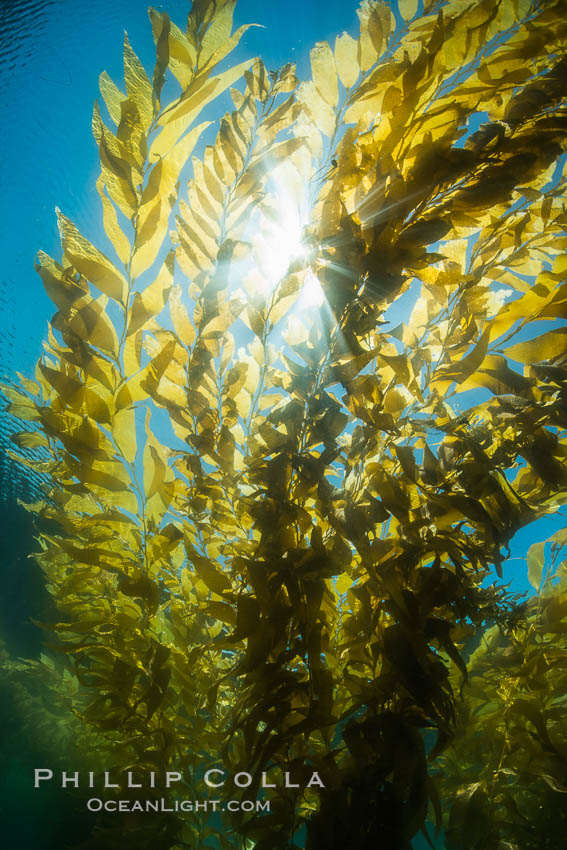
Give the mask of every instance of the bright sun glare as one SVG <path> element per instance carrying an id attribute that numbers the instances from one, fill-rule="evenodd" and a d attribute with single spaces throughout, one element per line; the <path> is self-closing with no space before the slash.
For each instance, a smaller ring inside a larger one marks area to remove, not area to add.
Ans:
<path id="1" fill-rule="evenodd" d="M 272 172 L 269 182 L 272 203 L 269 212 L 263 212 L 256 224 L 256 230 L 251 239 L 254 245 L 259 275 L 253 275 L 265 294 L 272 292 L 278 283 L 286 274 L 291 264 L 298 259 L 307 259 L 309 250 L 304 240 L 304 230 L 309 218 L 303 183 L 298 178 L 297 170 L 287 164 L 283 164 Z M 324 295 L 320 284 L 312 270 L 308 269 L 305 275 L 303 290 L 298 306 L 305 308 L 320 305 L 324 302 Z"/>

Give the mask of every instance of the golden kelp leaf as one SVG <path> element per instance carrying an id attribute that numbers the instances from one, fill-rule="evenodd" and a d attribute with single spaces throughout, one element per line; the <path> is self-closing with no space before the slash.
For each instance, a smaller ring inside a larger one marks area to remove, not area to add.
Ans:
<path id="1" fill-rule="evenodd" d="M 116 561 L 121 559 L 121 554 L 97 547 L 82 548 L 74 545 L 67 541 L 61 538 L 54 538 L 45 534 L 45 539 L 54 545 L 59 547 L 73 558 L 77 563 L 99 566 L 111 565 L 113 568 Z"/>
<path id="2" fill-rule="evenodd" d="M 256 359 L 252 357 L 248 357 L 246 360 L 246 365 L 247 369 L 246 374 L 246 378 L 244 384 L 244 388 L 249 392 L 251 396 L 256 392 L 260 383 L 260 379 L 261 375 L 260 371 L 260 367 L 256 361 Z"/>
<path id="3" fill-rule="evenodd" d="M 272 325 L 276 325 L 286 314 L 296 302 L 298 297 L 298 293 L 286 297 L 280 298 L 272 308 L 269 314 L 269 320 Z"/>
<path id="4" fill-rule="evenodd" d="M 49 445 L 49 442 L 42 432 L 26 431 L 22 432 L 14 433 L 10 435 L 10 439 L 20 448 L 27 448 L 44 447 Z"/>
<path id="5" fill-rule="evenodd" d="M 111 461 L 114 454 L 113 445 L 102 430 L 98 427 L 97 423 L 80 411 L 75 415 L 68 409 L 58 414 L 53 406 L 42 411 L 42 419 L 47 432 L 55 436 L 60 440 L 67 450 L 81 460 L 90 463 L 94 461 Z"/>
<path id="6" fill-rule="evenodd" d="M 170 498 L 161 492 L 164 484 L 167 480 L 171 481 L 171 474 L 168 468 L 166 452 L 150 429 L 151 412 L 148 408 L 146 415 L 145 427 L 146 439 L 143 455 L 143 467 L 144 471 L 143 482 L 145 497 L 148 504 L 153 497 L 165 495 L 165 499 L 169 504 Z M 155 499 L 156 503 L 152 506 L 154 515 L 163 513 Z"/>
<path id="7" fill-rule="evenodd" d="M 123 302 L 125 298 L 126 282 L 123 276 L 106 257 L 93 246 L 86 238 L 82 236 L 73 223 L 57 210 L 58 224 L 65 253 L 71 262 L 79 272 L 105 294 L 114 299 Z"/>
<path id="8" fill-rule="evenodd" d="M 127 98 L 120 90 L 104 70 L 99 77 L 99 88 L 109 114 L 117 127 L 120 124 L 122 112 L 122 104 Z"/>
<path id="9" fill-rule="evenodd" d="M 270 86 L 265 66 L 261 59 L 257 58 L 253 60 L 251 71 L 245 71 L 244 75 L 246 80 L 247 86 L 254 98 L 262 102 L 266 101 L 270 90 Z"/>
<path id="10" fill-rule="evenodd" d="M 567 275 L 567 257 L 563 254 L 558 255 L 553 262 L 551 274 L 558 280 L 564 280 Z"/>
<path id="11" fill-rule="evenodd" d="M 71 271 L 64 268 L 41 250 L 37 255 L 35 267 L 42 279 L 47 294 L 59 309 L 66 309 L 89 293 L 86 282 L 78 281 Z"/>
<path id="12" fill-rule="evenodd" d="M 517 361 L 528 364 L 547 360 L 554 361 L 561 359 L 567 352 L 567 328 L 557 328 L 531 340 L 510 346 L 505 349 L 506 355 L 510 358 Z"/>
<path id="13" fill-rule="evenodd" d="M 204 122 L 191 130 L 154 166 L 143 194 L 138 217 L 135 250 L 131 266 L 132 276 L 136 278 L 151 266 L 160 250 L 166 232 L 173 203 L 170 194 L 174 188 L 181 170 L 187 161 L 202 132 L 209 126 L 211 122 Z"/>
<path id="14" fill-rule="evenodd" d="M 395 445 L 394 448 L 403 470 L 410 480 L 415 482 L 417 477 L 417 469 L 413 451 L 410 446 Z"/>
<path id="15" fill-rule="evenodd" d="M 276 166 L 278 162 L 289 159 L 295 152 L 301 150 L 305 144 L 305 140 L 303 137 L 286 139 L 271 145 L 268 149 L 264 149 L 252 158 L 244 179 L 239 186 L 239 192 L 250 192 L 250 187 L 246 185 L 246 179 L 254 180 L 258 178 L 254 188 L 258 188 L 264 184 L 268 178 L 271 170 Z M 249 208 L 250 202 L 250 198 L 246 195 L 245 199 L 245 203 Z M 249 245 L 249 243 L 240 243 L 244 246 Z M 267 209 L 269 215 L 269 206 L 264 208 Z"/>
<path id="16" fill-rule="evenodd" d="M 184 91 L 193 78 L 196 61 L 196 50 L 190 39 L 171 21 L 169 22 L 168 43 L 169 68 L 181 86 Z M 155 40 L 157 40 L 162 31 L 164 13 L 160 13 L 153 9 L 149 10 Z"/>
<path id="17" fill-rule="evenodd" d="M 233 11 L 237 0 L 231 0 L 223 8 L 218 11 L 203 38 L 199 55 L 199 73 L 206 68 L 209 72 L 237 46 L 243 34 L 255 24 L 250 24 L 242 26 L 231 35 Z"/>
<path id="18" fill-rule="evenodd" d="M 205 153 L 205 161 L 202 165 L 202 172 L 203 180 L 198 180 L 200 190 L 206 187 L 208 198 L 212 204 L 216 203 L 218 206 L 215 211 L 217 215 L 220 213 L 226 197 L 226 186 L 217 177 L 214 171 L 213 158 L 213 147 L 207 146 Z M 214 209 L 213 205 L 210 209 Z"/>
<path id="19" fill-rule="evenodd" d="M 228 371 L 225 377 L 223 389 L 223 394 L 231 398 L 235 398 L 243 387 L 246 379 L 247 371 L 247 361 L 238 360 Z"/>
<path id="20" fill-rule="evenodd" d="M 204 339 L 211 338 L 218 338 L 223 335 L 230 325 L 232 320 L 232 316 L 224 314 L 225 315 L 219 315 L 210 320 L 201 330 L 200 336 Z"/>
<path id="21" fill-rule="evenodd" d="M 193 177 L 188 186 L 188 191 L 190 207 L 194 215 L 199 215 L 207 221 L 216 222 L 220 216 L 226 193 L 226 187 L 223 187 L 197 158 L 193 157 L 192 161 L 193 169 Z M 217 193 L 223 199 L 219 202 L 216 197 Z M 217 238 L 221 231 L 217 231 L 213 238 Z"/>
<path id="22" fill-rule="evenodd" d="M 243 162 L 246 158 L 247 153 L 251 137 L 251 126 L 244 116 L 237 111 L 233 111 L 230 116 L 223 119 L 223 125 L 230 128 L 231 140 L 233 146 Z"/>
<path id="23" fill-rule="evenodd" d="M 149 162 L 153 163 L 167 154 L 173 147 L 178 140 L 189 128 L 201 110 L 201 103 L 205 104 L 214 99 L 216 86 L 215 79 L 211 80 L 199 80 L 192 84 L 187 93 L 187 99 L 182 102 L 187 106 L 178 117 L 170 117 L 169 120 L 163 122 L 163 128 L 156 136 L 152 142 L 149 154 Z"/>
<path id="24" fill-rule="evenodd" d="M 180 243 L 183 249 L 180 254 L 187 253 L 197 264 L 198 272 L 190 277 L 199 277 L 200 273 L 207 272 L 213 268 L 217 258 L 219 247 L 218 241 L 220 236 L 220 230 L 218 223 L 198 214 L 195 209 L 190 207 L 182 200 L 180 204 L 181 219 L 178 218 Z M 181 255 L 178 261 L 182 262 Z"/>
<path id="25" fill-rule="evenodd" d="M 541 584 L 544 566 L 545 550 L 545 541 L 532 544 L 529 548 L 527 554 L 527 576 L 530 583 L 537 592 Z"/>
<path id="26" fill-rule="evenodd" d="M 126 379 L 130 378 L 138 372 L 141 368 L 142 347 L 143 335 L 141 331 L 127 337 L 124 341 L 122 348 L 123 372 Z"/>
<path id="27" fill-rule="evenodd" d="M 180 577 L 180 582 L 183 593 L 186 599 L 190 600 L 195 591 L 195 577 L 189 568 L 185 567 L 181 572 Z"/>
<path id="28" fill-rule="evenodd" d="M 101 175 L 108 193 L 120 210 L 128 219 L 132 220 L 137 210 L 138 200 L 132 178 L 132 169 L 129 163 L 114 156 L 108 147 L 103 134 L 99 143 L 99 149 L 101 165 Z"/>
<path id="29" fill-rule="evenodd" d="M 148 443 L 144 450 L 143 462 L 144 470 L 144 489 L 146 494 L 146 498 L 149 499 L 158 492 L 165 479 L 166 464 L 156 444 Z"/>
<path id="30" fill-rule="evenodd" d="M 155 357 L 138 373 L 129 378 L 118 391 L 115 402 L 117 410 L 128 407 L 146 398 L 157 386 L 161 377 L 172 359 L 176 344 L 175 339 L 167 342 Z"/>
<path id="31" fill-rule="evenodd" d="M 357 80 L 360 74 L 360 70 L 357 59 L 358 42 L 345 32 L 335 40 L 335 62 L 337 71 L 341 81 L 346 88 L 352 87 Z"/>
<path id="32" fill-rule="evenodd" d="M 177 284 L 173 286 L 169 299 L 169 306 L 174 329 L 180 341 L 189 348 L 192 345 L 196 337 L 196 333 L 181 299 L 181 287 Z"/>
<path id="33" fill-rule="evenodd" d="M 347 110 L 345 114 L 345 121 L 349 123 L 359 123 L 363 117 L 368 116 L 368 121 L 367 126 L 371 125 L 376 115 L 380 113 L 382 104 L 384 97 L 384 90 L 379 90 L 377 94 L 357 99 Z"/>
<path id="34" fill-rule="evenodd" d="M 101 394 L 101 387 L 96 388 L 100 391 L 96 392 L 89 386 L 84 386 L 84 409 L 88 416 L 92 418 L 97 422 L 105 424 L 110 422 L 111 416 L 109 406 L 109 397 L 107 393 L 104 393 L 104 398 Z"/>
<path id="35" fill-rule="evenodd" d="M 0 389 L 4 396 L 9 399 L 10 403 L 6 409 L 8 413 L 23 420 L 37 421 L 41 419 L 41 415 L 34 402 L 29 399 L 26 395 L 15 390 L 11 387 L 1 385 Z"/>
<path id="36" fill-rule="evenodd" d="M 244 420 L 246 420 L 250 414 L 252 402 L 250 394 L 244 388 L 235 396 L 234 400 L 237 407 L 238 415 Z"/>
<path id="37" fill-rule="evenodd" d="M 129 98 L 135 103 L 145 129 L 151 125 L 154 115 L 153 92 L 152 85 L 141 63 L 130 45 L 127 34 L 125 34 L 124 47 L 124 73 L 127 93 Z"/>
<path id="38" fill-rule="evenodd" d="M 103 295 L 96 299 L 91 299 L 77 311 L 73 311 L 67 325 L 83 340 L 97 347 L 114 355 L 118 354 L 118 338 L 113 324 L 105 310 L 107 297 Z"/>
<path id="39" fill-rule="evenodd" d="M 458 383 L 462 383 L 481 366 L 487 352 L 490 336 L 490 330 L 486 329 L 478 342 L 471 351 L 467 354 L 458 362 L 447 367 L 437 370 L 433 380 L 434 384 L 439 384 L 443 387 L 447 387 L 454 381 Z"/>
<path id="40" fill-rule="evenodd" d="M 325 134 L 329 138 L 333 136 L 335 129 L 335 114 L 333 110 L 325 100 L 321 96 L 312 81 L 302 83 L 298 91 L 298 99 L 304 106 L 313 121 L 314 125 Z"/>
<path id="41" fill-rule="evenodd" d="M 495 340 L 510 329 L 516 322 L 521 320 L 526 316 L 537 316 L 547 305 L 551 301 L 552 297 L 548 290 L 541 287 L 533 287 L 520 298 L 510 303 L 505 304 L 500 311 L 492 320 L 490 324 L 490 328 L 491 340 Z"/>
<path id="42" fill-rule="evenodd" d="M 118 447 L 126 460 L 131 463 L 135 461 L 137 450 L 135 412 L 135 408 L 126 408 L 117 412 L 113 417 L 112 422 L 112 433 Z"/>
<path id="43" fill-rule="evenodd" d="M 230 578 L 225 574 L 208 559 L 198 556 L 196 553 L 188 556 L 198 576 L 210 590 L 217 594 L 221 595 L 232 587 Z"/>
<path id="44" fill-rule="evenodd" d="M 26 392 L 33 397 L 39 394 L 39 385 L 35 382 L 28 378 L 20 372 L 16 371 L 16 375 L 20 384 L 25 391 Z M 0 390 L 2 389 L 2 385 L 0 383 Z"/>
<path id="45" fill-rule="evenodd" d="M 127 99 L 122 106 L 122 118 L 116 136 L 103 123 L 96 100 L 93 107 L 92 127 L 93 135 L 99 147 L 102 168 L 102 176 L 107 184 L 109 171 L 123 178 L 128 185 L 130 192 L 136 195 L 134 188 L 135 184 L 141 183 L 143 179 L 142 169 L 144 168 L 146 143 L 136 106 Z"/>
<path id="46" fill-rule="evenodd" d="M 191 280 L 199 280 L 201 275 L 206 275 L 213 272 L 214 266 L 214 261 L 210 253 L 203 249 L 201 245 L 193 245 L 184 233 L 180 237 L 180 248 L 176 254 L 176 258 L 183 273 Z M 178 218 L 178 224 L 183 232 L 186 228 L 183 223 Z M 216 253 L 212 252 L 216 260 Z"/>
<path id="47" fill-rule="evenodd" d="M 187 408 L 187 394 L 185 388 L 177 382 L 170 379 L 166 374 L 160 380 L 154 394 L 154 398 L 162 403 L 165 402 L 168 407 L 172 405 L 178 407 L 183 410 Z"/>
<path id="48" fill-rule="evenodd" d="M 327 42 L 318 42 L 310 52 L 310 56 L 313 79 L 316 88 L 319 93 L 332 108 L 336 107 L 338 103 L 338 84 L 334 58 L 330 47 Z"/>
<path id="49" fill-rule="evenodd" d="M 296 63 L 288 63 L 277 72 L 276 79 L 271 90 L 272 95 L 283 93 L 288 93 L 294 90 L 297 86 L 299 81 L 296 75 Z"/>
<path id="50" fill-rule="evenodd" d="M 382 18 L 379 12 L 379 7 L 386 4 L 378 3 L 374 0 L 369 0 L 356 11 L 360 22 L 360 33 L 358 55 L 358 63 L 362 71 L 366 71 L 375 64 L 380 53 L 387 34 L 384 30 Z"/>
<path id="51" fill-rule="evenodd" d="M 141 170 L 144 165 L 144 157 L 141 147 L 143 132 L 140 124 L 137 109 L 131 101 L 125 100 L 122 106 L 122 114 L 121 123 L 116 135 L 107 128 L 102 119 L 97 100 L 93 105 L 92 127 L 93 135 L 100 149 L 104 147 L 118 173 L 123 173 L 131 181 L 134 172 L 140 183 L 142 176 Z"/>
<path id="52" fill-rule="evenodd" d="M 143 291 L 135 293 L 128 322 L 127 335 L 134 333 L 145 325 L 149 319 L 160 314 L 168 300 L 169 293 L 173 284 L 173 277 L 174 255 L 170 253 L 163 264 L 155 280 Z"/>
<path id="53" fill-rule="evenodd" d="M 461 391 L 466 391 L 474 387 L 481 386 L 488 388 L 495 396 L 509 393 L 513 394 L 529 386 L 529 382 L 523 377 L 509 367 L 508 362 L 503 356 L 487 355 L 481 367 L 470 375 L 461 385 Z"/>
<path id="54" fill-rule="evenodd" d="M 145 512 L 148 519 L 157 529 L 164 520 L 175 496 L 176 487 L 175 483 L 171 478 L 170 469 L 166 467 L 166 476 L 158 491 L 151 498 L 146 501 Z M 157 576 L 162 567 L 161 563 L 158 560 L 153 566 L 153 571 Z"/>
<path id="55" fill-rule="evenodd" d="M 237 621 L 236 612 L 233 607 L 223 602 L 212 600 L 207 601 L 207 613 L 211 616 L 227 624 L 235 626 Z"/>
<path id="56" fill-rule="evenodd" d="M 45 379 L 42 384 L 47 390 L 49 396 L 49 391 L 48 387 L 52 387 L 63 400 L 71 406 L 79 406 L 83 403 L 85 387 L 83 383 L 78 379 L 48 366 L 41 361 L 38 365 L 42 377 Z"/>
<path id="57" fill-rule="evenodd" d="M 201 49 L 199 55 L 199 68 L 200 70 L 207 65 L 213 55 L 231 36 L 234 11 L 236 4 L 236 0 L 229 0 L 220 7 L 209 23 L 201 43 Z"/>
<path id="58" fill-rule="evenodd" d="M 335 583 L 336 588 L 338 593 L 342 595 L 348 591 L 351 587 L 353 583 L 353 579 L 346 574 L 341 574 L 337 579 Z"/>
<path id="59" fill-rule="evenodd" d="M 70 475 L 76 476 L 81 482 L 94 485 L 97 487 L 110 492 L 123 493 L 131 490 L 132 484 L 130 477 L 128 473 L 121 462 L 117 461 L 97 462 L 90 464 L 78 462 L 69 469 Z"/>
<path id="60" fill-rule="evenodd" d="M 39 461 L 32 458 L 28 455 L 24 456 L 18 454 L 9 449 L 5 449 L 6 456 L 16 463 L 21 465 L 27 469 L 31 469 L 40 474 L 51 475 L 55 472 L 57 465 L 55 461 Z M 27 412 L 25 408 L 19 409 L 19 407 L 14 405 L 14 415 L 21 417 L 26 416 Z"/>
<path id="61" fill-rule="evenodd" d="M 156 47 L 156 60 L 152 82 L 152 86 L 156 99 L 156 106 L 159 111 L 161 93 L 165 80 L 166 72 L 170 62 L 170 51 L 169 44 L 171 29 L 171 22 L 168 15 L 164 12 L 160 13 L 155 10 L 150 8 L 148 11 L 152 26 L 152 30 Z"/>
<path id="62" fill-rule="evenodd" d="M 150 156 L 163 156 L 168 152 L 184 130 L 188 128 L 203 109 L 214 99 L 235 83 L 252 63 L 252 59 L 228 69 L 221 74 L 206 81 L 201 80 L 190 86 L 186 93 L 174 107 L 163 111 L 158 123 L 164 128 L 152 146 Z"/>
<path id="63" fill-rule="evenodd" d="M 241 316 L 242 319 L 259 339 L 263 339 L 266 322 L 266 318 L 264 314 L 260 312 L 253 307 L 249 305 L 245 311 Z"/>
<path id="64" fill-rule="evenodd" d="M 282 103 L 267 115 L 258 128 L 258 134 L 261 139 L 260 149 L 256 148 L 259 152 L 267 148 L 282 130 L 289 130 L 301 113 L 300 107 L 293 94 L 287 100 Z"/>
<path id="65" fill-rule="evenodd" d="M 401 15 L 405 21 L 409 21 L 416 15 L 418 7 L 418 0 L 398 0 L 398 7 Z"/>
<path id="66" fill-rule="evenodd" d="M 117 214 L 114 205 L 107 196 L 104 190 L 104 182 L 102 177 L 98 177 L 96 184 L 103 207 L 103 222 L 105 231 L 113 246 L 119 258 L 124 265 L 128 265 L 131 251 L 130 243 L 119 224 Z"/>

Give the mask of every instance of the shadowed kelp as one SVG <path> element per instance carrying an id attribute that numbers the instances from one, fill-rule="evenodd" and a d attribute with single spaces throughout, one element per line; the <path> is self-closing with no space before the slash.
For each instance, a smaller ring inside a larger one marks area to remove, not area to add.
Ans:
<path id="1" fill-rule="evenodd" d="M 510 620 L 487 630 L 469 661 L 469 684 L 465 687 L 457 733 L 452 746 L 440 759 L 438 781 L 442 799 L 448 808 L 447 848 L 497 848 L 502 846 L 527 848 L 551 848 L 561 845 L 566 825 L 565 808 L 562 802 L 567 791 L 567 733 L 565 711 L 567 604 L 565 576 L 564 545 L 567 537 L 563 529 L 549 540 L 548 576 L 542 581 L 545 543 L 535 543 L 528 554 L 531 579 L 539 594 L 518 609 Z"/>
<path id="2" fill-rule="evenodd" d="M 96 247 L 59 211 L 62 261 L 38 254 L 38 270 L 57 309 L 34 379 L 5 390 L 11 413 L 34 426 L 13 439 L 45 459 L 25 460 L 54 482 L 30 509 L 54 529 L 40 535 L 38 558 L 59 616 L 45 627 L 51 655 L 36 663 L 5 662 L 14 674 L 42 676 L 84 732 L 97 764 L 144 774 L 183 770 L 184 784 L 162 794 L 169 800 L 203 797 L 202 773 L 210 766 L 251 776 L 249 785 L 214 789 L 221 799 L 256 800 L 265 772 L 271 781 L 269 814 L 244 807 L 229 816 L 113 817 L 95 846 L 118 846 L 126 836 L 155 847 L 205 846 L 408 848 L 430 813 L 439 826 L 455 788 L 437 782 L 437 758 L 456 736 L 468 674 L 465 646 L 488 623 L 507 627 L 516 607 L 503 586 L 485 581 L 501 571 L 506 546 L 518 528 L 558 508 L 565 499 L 565 273 L 564 249 L 565 7 L 562 3 L 430 3 L 364 4 L 359 9 L 360 35 L 317 44 L 311 54 L 312 80 L 299 84 L 292 65 L 272 73 L 258 59 L 225 65 L 245 29 L 232 33 L 233 2 L 195 1 L 184 32 L 163 13 L 150 9 L 157 57 L 151 80 L 125 39 L 125 93 L 104 73 L 92 125 L 101 160 L 100 191 L 107 244 Z M 235 108 L 215 123 L 219 98 L 229 91 Z M 467 826 L 455 816 L 448 826 L 451 841 Z M 307 786 L 314 771 L 325 787 Z"/>

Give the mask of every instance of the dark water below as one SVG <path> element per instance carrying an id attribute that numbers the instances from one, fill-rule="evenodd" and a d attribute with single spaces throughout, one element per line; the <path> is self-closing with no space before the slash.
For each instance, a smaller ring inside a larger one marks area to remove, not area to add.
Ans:
<path id="1" fill-rule="evenodd" d="M 50 742 L 29 736 L 29 729 L 24 730 L 18 705 L 11 687 L 4 681 L 0 681 L 0 817 L 3 847 L 24 850 L 60 850 L 73 843 L 80 843 L 92 825 L 70 794 L 66 799 L 57 788 L 42 790 L 41 796 L 32 787 L 33 770 L 45 762 L 45 745 Z M 32 522 L 29 514 L 15 501 L 0 501 L 0 539 L 2 544 L 0 611 L 1 637 L 12 658 L 34 658 L 40 655 L 44 635 L 30 620 L 50 621 L 54 613 L 44 586 L 41 571 L 30 555 L 35 548 Z"/>

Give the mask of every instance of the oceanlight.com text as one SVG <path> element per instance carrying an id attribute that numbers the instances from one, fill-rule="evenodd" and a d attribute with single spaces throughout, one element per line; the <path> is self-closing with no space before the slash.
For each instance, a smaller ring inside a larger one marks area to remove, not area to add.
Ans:
<path id="1" fill-rule="evenodd" d="M 180 812 L 187 813 L 212 812 L 234 812 L 238 811 L 249 812 L 270 812 L 270 800 L 231 800 L 227 801 L 204 799 L 206 800 L 181 800 L 169 801 L 162 798 L 158 800 L 152 799 L 117 800 L 113 799 L 105 800 L 98 798 L 90 798 L 87 802 L 86 807 L 90 812 L 129 813 L 133 812 L 166 813 Z"/>

